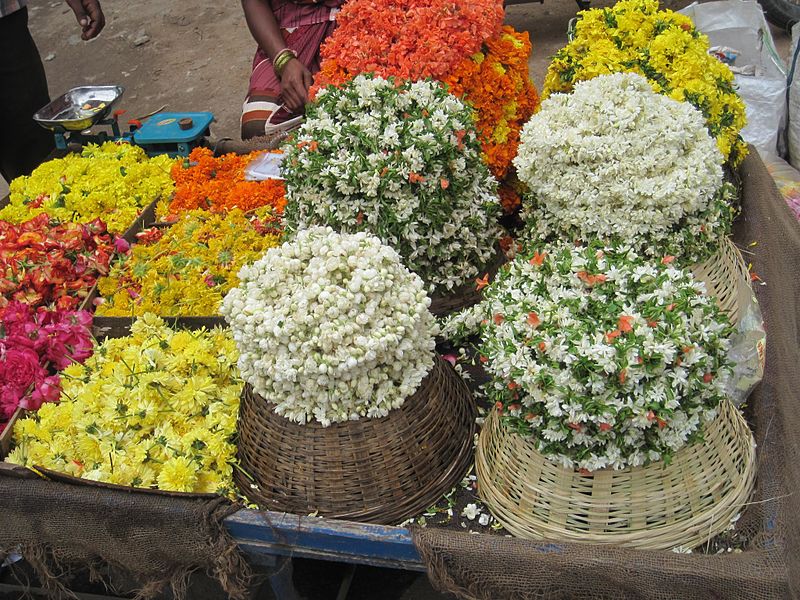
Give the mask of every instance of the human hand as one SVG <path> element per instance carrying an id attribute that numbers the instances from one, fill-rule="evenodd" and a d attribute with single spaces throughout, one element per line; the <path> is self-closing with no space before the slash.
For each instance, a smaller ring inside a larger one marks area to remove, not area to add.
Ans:
<path id="1" fill-rule="evenodd" d="M 284 102 L 293 113 L 302 112 L 308 99 L 308 90 L 312 83 L 312 75 L 299 59 L 293 58 L 284 67 L 280 75 L 281 90 Z"/>
<path id="2" fill-rule="evenodd" d="M 82 29 L 81 38 L 86 41 L 93 39 L 101 32 L 105 25 L 105 18 L 98 0 L 66 0 L 66 2 L 74 12 L 76 18 Z"/>

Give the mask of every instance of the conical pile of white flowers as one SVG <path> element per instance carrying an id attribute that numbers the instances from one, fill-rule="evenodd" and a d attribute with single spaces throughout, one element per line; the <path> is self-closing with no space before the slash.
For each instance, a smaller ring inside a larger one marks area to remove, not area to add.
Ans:
<path id="1" fill-rule="evenodd" d="M 270 250 L 259 260 L 239 271 L 240 285 L 229 292 L 220 308 L 231 328 L 240 353 L 239 366 L 243 379 L 260 395 L 273 404 L 277 413 L 300 424 L 316 420 L 325 426 L 335 422 L 385 416 L 413 394 L 434 364 L 435 321 L 428 309 L 430 303 L 421 278 L 404 267 L 397 252 L 369 233 L 339 234 L 324 226 L 300 231 L 293 240 Z"/>
<path id="2" fill-rule="evenodd" d="M 723 183 L 723 157 L 708 132 L 703 115 L 691 105 L 654 92 L 645 78 L 631 72 L 600 76 L 577 84 L 572 94 L 552 94 L 522 130 L 520 150 L 514 161 L 519 177 L 529 189 L 524 208 L 529 236 L 538 241 L 554 239 L 629 243 L 637 252 L 654 257 L 671 255 L 686 263 L 700 262 L 715 252 L 721 237 L 729 234 L 733 215 L 731 186 Z"/>
<path id="3" fill-rule="evenodd" d="M 478 312 L 482 320 L 482 356 L 492 380 L 486 388 L 490 399 L 495 402 L 505 424 L 524 436 L 533 438 L 540 453 L 566 467 L 593 471 L 605 468 L 621 469 L 667 459 L 686 444 L 702 439 L 704 425 L 716 417 L 718 404 L 725 399 L 726 380 L 731 374 L 727 355 L 731 328 L 725 316 L 689 271 L 676 267 L 669 256 L 658 262 L 639 256 L 628 246 L 607 246 L 597 242 L 586 245 L 559 243 L 525 249 L 486 289 Z"/>
<path id="4" fill-rule="evenodd" d="M 429 292 L 444 296 L 452 289 L 471 282 L 494 257 L 501 231 L 496 221 L 501 213 L 495 182 L 483 161 L 472 109 L 433 81 L 401 82 L 361 74 L 340 88 L 330 87 L 320 91 L 315 102 L 308 107 L 306 121 L 286 150 L 283 172 L 287 184 L 286 230 L 291 232 L 315 225 L 328 225 L 339 231 L 369 231 L 397 250 L 409 268 L 423 278 Z"/>

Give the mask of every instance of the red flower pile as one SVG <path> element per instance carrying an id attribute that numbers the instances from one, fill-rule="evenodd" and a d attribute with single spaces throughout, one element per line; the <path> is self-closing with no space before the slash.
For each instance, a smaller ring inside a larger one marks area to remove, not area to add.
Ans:
<path id="1" fill-rule="evenodd" d="M 17 226 L 0 220 L 0 309 L 15 300 L 32 306 L 53 306 L 60 310 L 68 310 L 77 308 L 100 276 L 108 273 L 110 261 L 115 250 L 115 245 L 103 222 L 98 219 L 86 224 L 74 223 L 60 223 L 53 221 L 45 213 Z"/>
<path id="2" fill-rule="evenodd" d="M 28 305 L 13 300 L 0 310 L 0 421 L 7 422 L 19 406 L 27 410 L 36 410 L 45 402 L 57 402 L 60 395 L 60 378 L 57 373 L 74 362 L 83 362 L 93 354 L 93 344 L 91 330 L 92 317 L 90 313 L 83 311 L 48 310 L 42 307 L 35 309 Z M 0 423 L 0 432 L 5 424 Z"/>

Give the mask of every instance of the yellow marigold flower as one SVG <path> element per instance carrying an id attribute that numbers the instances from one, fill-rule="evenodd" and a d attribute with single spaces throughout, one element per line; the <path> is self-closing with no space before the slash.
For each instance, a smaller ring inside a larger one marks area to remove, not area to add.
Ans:
<path id="1" fill-rule="evenodd" d="M 708 38 L 697 31 L 690 18 L 669 10 L 660 10 L 656 0 L 621 0 L 610 8 L 601 8 L 584 11 L 576 25 L 574 39 L 556 54 L 548 69 L 543 92 L 545 98 L 554 92 L 570 92 L 576 82 L 591 79 L 600 75 L 619 72 L 635 72 L 647 78 L 656 92 L 690 103 L 703 113 L 708 128 L 726 158 L 735 166 L 745 157 L 747 148 L 739 134 L 745 123 L 745 106 L 733 87 L 733 76 L 729 68 L 708 53 L 709 45 Z"/>

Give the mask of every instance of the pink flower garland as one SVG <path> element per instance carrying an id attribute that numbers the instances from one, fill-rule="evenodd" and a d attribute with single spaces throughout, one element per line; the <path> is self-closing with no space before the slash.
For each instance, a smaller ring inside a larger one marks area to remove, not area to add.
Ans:
<path id="1" fill-rule="evenodd" d="M 83 362 L 93 354 L 93 344 L 91 332 L 92 315 L 85 311 L 48 310 L 42 307 L 35 309 L 25 304 L 13 301 L 0 311 L 0 423 L 0 432 L 18 406 L 28 410 L 36 410 L 45 402 L 57 402 L 60 395 L 60 378 L 57 373 L 74 362 Z"/>

